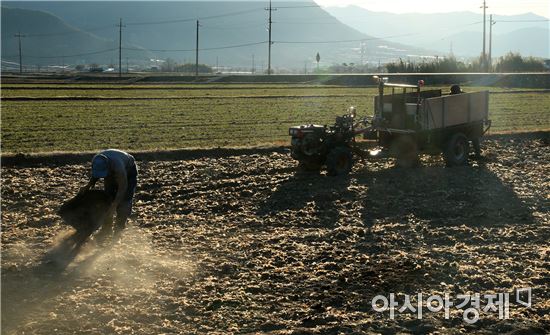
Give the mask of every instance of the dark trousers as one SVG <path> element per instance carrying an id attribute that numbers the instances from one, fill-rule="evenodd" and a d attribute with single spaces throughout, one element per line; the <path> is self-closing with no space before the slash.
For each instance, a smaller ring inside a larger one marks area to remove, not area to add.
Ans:
<path id="1" fill-rule="evenodd" d="M 125 228 L 126 222 L 132 212 L 133 200 L 137 184 L 137 180 L 138 174 L 137 166 L 134 164 L 127 172 L 127 190 L 125 198 L 121 202 L 117 207 L 116 212 L 116 230 L 121 230 Z M 104 182 L 105 182 L 105 191 L 115 198 L 118 188 L 118 186 L 115 181 L 111 178 L 106 178 Z"/>

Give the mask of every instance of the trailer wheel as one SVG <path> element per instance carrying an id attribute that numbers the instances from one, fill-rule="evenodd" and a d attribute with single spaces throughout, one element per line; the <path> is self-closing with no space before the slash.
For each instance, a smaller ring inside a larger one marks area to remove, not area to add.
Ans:
<path id="1" fill-rule="evenodd" d="M 480 138 L 478 137 L 474 138 L 473 138 L 471 142 L 472 142 L 472 146 L 474 150 L 475 158 L 477 159 L 481 158 L 481 153 Z"/>
<path id="2" fill-rule="evenodd" d="M 396 157 L 396 166 L 404 168 L 410 168 L 415 167 L 419 165 L 418 149 L 417 144 L 414 138 L 410 136 L 400 136 L 393 141 L 391 145 L 391 152 L 394 157 Z"/>
<path id="3" fill-rule="evenodd" d="M 351 170 L 353 162 L 352 159 L 352 153 L 350 149 L 342 146 L 343 147 L 337 147 L 330 151 L 327 157 L 326 162 L 328 175 L 333 176 L 344 175 L 348 174 Z"/>
<path id="4" fill-rule="evenodd" d="M 443 153 L 446 164 L 448 167 L 464 165 L 467 163 L 469 152 L 469 143 L 468 139 L 464 134 L 460 133 L 455 133 L 450 139 L 447 143 L 446 147 Z"/>

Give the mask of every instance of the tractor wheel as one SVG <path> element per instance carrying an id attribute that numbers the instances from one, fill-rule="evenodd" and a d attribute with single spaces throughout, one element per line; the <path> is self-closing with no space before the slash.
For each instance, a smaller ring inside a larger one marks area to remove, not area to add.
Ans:
<path id="1" fill-rule="evenodd" d="M 343 147 L 337 147 L 330 151 L 327 157 L 326 162 L 328 175 L 333 176 L 345 175 L 350 172 L 353 164 L 352 157 L 352 153 L 350 149 L 342 146 Z"/>
<path id="2" fill-rule="evenodd" d="M 319 172 L 321 168 L 321 164 L 315 161 L 310 161 L 304 160 L 306 161 L 300 161 L 298 166 L 298 170 L 301 172 Z"/>
<path id="3" fill-rule="evenodd" d="M 464 134 L 460 133 L 455 133 L 450 139 L 447 143 L 446 147 L 443 153 L 446 164 L 448 167 L 464 165 L 467 163 L 469 152 L 469 143 L 468 139 Z"/>
<path id="4" fill-rule="evenodd" d="M 396 157 L 396 166 L 403 168 L 410 168 L 418 166 L 420 162 L 419 160 L 417 143 L 413 137 L 409 136 L 401 136 L 394 140 L 391 145 L 391 151 L 392 155 Z"/>

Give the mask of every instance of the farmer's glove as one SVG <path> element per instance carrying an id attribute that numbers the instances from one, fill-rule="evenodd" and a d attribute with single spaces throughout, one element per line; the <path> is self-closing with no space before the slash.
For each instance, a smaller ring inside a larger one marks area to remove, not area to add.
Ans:
<path id="1" fill-rule="evenodd" d="M 84 193 L 90 189 L 94 186 L 97 180 L 98 179 L 92 178 L 91 178 L 89 182 L 83 187 L 79 189 L 78 195 L 80 195 Z"/>

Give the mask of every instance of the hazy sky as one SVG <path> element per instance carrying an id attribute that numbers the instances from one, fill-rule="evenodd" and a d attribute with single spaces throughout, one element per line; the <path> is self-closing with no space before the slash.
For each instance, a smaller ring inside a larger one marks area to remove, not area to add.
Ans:
<path id="1" fill-rule="evenodd" d="M 410 12 L 427 13 L 447 12 L 456 11 L 466 11 L 481 12 L 482 0 L 315 0 L 320 6 L 337 6 L 356 5 L 374 11 L 384 11 L 398 13 L 406 13 Z M 550 0 L 487 0 L 487 14 L 500 14 L 505 15 L 520 14 L 528 12 L 532 12 L 550 18 Z"/>

